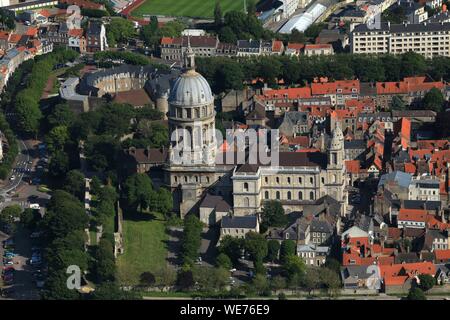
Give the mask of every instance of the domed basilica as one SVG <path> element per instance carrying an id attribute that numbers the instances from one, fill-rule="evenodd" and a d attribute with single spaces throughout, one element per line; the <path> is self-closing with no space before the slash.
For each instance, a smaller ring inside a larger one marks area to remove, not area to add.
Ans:
<path id="1" fill-rule="evenodd" d="M 334 130 L 327 154 L 318 152 L 279 152 L 277 167 L 267 164 L 259 164 L 237 163 L 235 156 L 232 161 L 216 161 L 224 156 L 215 135 L 215 120 L 214 97 L 206 79 L 195 70 L 195 56 L 189 44 L 184 57 L 184 70 L 174 83 L 170 92 L 168 118 L 171 143 L 164 169 L 164 183 L 173 192 L 174 208 L 183 217 L 190 212 L 199 213 L 202 221 L 210 225 L 219 222 L 224 215 L 232 214 L 238 216 L 260 213 L 265 200 L 280 200 L 287 212 L 302 211 L 305 206 L 317 203 L 320 198 L 331 195 L 340 205 L 341 214 L 345 214 L 345 204 L 347 199 L 346 188 L 347 182 L 344 163 L 344 141 L 342 130 L 338 127 Z"/>

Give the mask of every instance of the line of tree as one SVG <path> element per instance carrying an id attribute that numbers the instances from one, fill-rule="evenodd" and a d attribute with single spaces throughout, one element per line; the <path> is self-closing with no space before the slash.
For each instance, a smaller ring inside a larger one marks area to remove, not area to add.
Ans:
<path id="1" fill-rule="evenodd" d="M 302 56 L 298 57 L 280 56 L 263 56 L 252 58 L 205 57 L 197 59 L 197 69 L 207 79 L 215 93 L 219 93 L 230 90 L 240 90 L 244 82 L 248 83 L 254 79 L 262 78 L 272 86 L 277 87 L 276 80 L 283 79 L 287 86 L 301 86 L 312 82 L 314 78 L 326 76 L 331 80 L 352 79 L 358 79 L 364 82 L 389 81 L 399 81 L 406 77 L 420 75 L 427 75 L 436 81 L 443 80 L 450 81 L 450 57 L 436 57 L 432 59 L 426 59 L 422 56 L 413 52 L 409 52 L 401 55 L 373 55 L 351 54 L 339 54 L 328 56 Z"/>
<path id="2" fill-rule="evenodd" d="M 30 73 L 27 77 L 25 86 L 26 88 L 17 93 L 14 100 L 14 104 L 16 113 L 16 127 L 20 133 L 31 136 L 37 136 L 40 126 L 40 122 L 42 118 L 42 113 L 40 107 L 40 101 L 41 97 L 50 75 L 55 65 L 68 62 L 69 61 L 74 61 L 79 54 L 73 50 L 62 48 L 56 48 L 53 52 L 35 58 Z"/>
<path id="3" fill-rule="evenodd" d="M 182 247 L 181 252 L 182 256 L 183 264 L 189 267 L 193 266 L 195 261 L 198 257 L 201 243 L 201 235 L 203 226 L 199 219 L 195 215 L 191 214 L 186 216 L 184 222 L 184 226 L 182 240 Z"/>
<path id="4" fill-rule="evenodd" d="M 134 65 L 140 65 L 145 66 L 153 63 L 149 59 L 149 58 L 144 55 L 138 53 L 126 51 L 99 51 L 94 54 L 94 58 L 97 62 L 103 66 L 106 66 L 108 62 L 112 65 L 114 65 L 113 61 L 121 61 L 121 63 L 129 64 Z M 166 66 L 157 64 L 158 68 L 163 70 Z"/>

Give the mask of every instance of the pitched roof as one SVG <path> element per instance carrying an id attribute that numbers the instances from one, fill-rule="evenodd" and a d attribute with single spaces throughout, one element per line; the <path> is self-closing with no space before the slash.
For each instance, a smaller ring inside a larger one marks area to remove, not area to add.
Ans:
<path id="1" fill-rule="evenodd" d="M 434 255 L 435 253 L 436 260 L 442 261 L 443 260 L 450 260 L 450 249 L 446 249 L 448 250 L 434 250 Z"/>
<path id="2" fill-rule="evenodd" d="M 425 222 L 427 218 L 428 213 L 426 210 L 414 209 L 409 209 L 401 208 L 399 211 L 398 216 L 398 220 L 407 221 L 412 221 Z"/>
<path id="3" fill-rule="evenodd" d="M 428 79 L 424 76 L 419 77 L 404 77 L 403 81 L 397 82 L 377 82 L 376 85 L 377 90 L 377 94 L 405 94 L 411 92 L 426 91 L 432 88 L 444 89 L 444 82 L 432 82 L 426 80 Z"/>
<path id="4" fill-rule="evenodd" d="M 272 43 L 272 52 L 281 52 L 283 47 L 283 42 L 278 40 L 274 40 Z"/>
<path id="5" fill-rule="evenodd" d="M 341 80 L 333 82 L 311 83 L 311 91 L 313 95 L 336 94 L 338 90 L 342 90 L 341 94 L 359 93 L 360 89 L 360 80 Z"/>
<path id="6" fill-rule="evenodd" d="M 295 88 L 279 89 L 264 90 L 262 95 L 258 95 L 257 98 L 263 99 L 285 99 L 286 97 L 290 100 L 306 98 L 311 98 L 311 88 L 307 87 L 303 87 L 301 88 Z"/>
<path id="7" fill-rule="evenodd" d="M 298 52 L 300 52 L 305 46 L 305 44 L 299 43 L 295 43 L 289 42 L 287 48 L 288 49 L 294 50 Z"/>
<path id="8" fill-rule="evenodd" d="M 360 165 L 360 160 L 345 160 L 346 171 L 349 173 L 356 174 L 358 174 L 360 171 L 361 166 Z"/>
<path id="9" fill-rule="evenodd" d="M 305 51 L 308 50 L 328 49 L 332 49 L 332 45 L 330 44 L 306 44 L 305 47 Z"/>
<path id="10" fill-rule="evenodd" d="M 257 225 L 257 217 L 252 215 L 247 215 L 249 216 L 226 216 L 222 217 L 221 224 L 221 228 L 236 228 L 251 229 L 255 229 Z"/>
<path id="11" fill-rule="evenodd" d="M 69 36 L 76 37 L 82 37 L 84 33 L 84 30 L 82 29 L 69 29 L 68 34 Z"/>
<path id="12" fill-rule="evenodd" d="M 421 262 L 417 263 L 407 263 L 387 265 L 379 265 L 381 275 L 384 279 L 386 285 L 402 285 L 406 280 L 411 278 L 417 275 L 424 274 L 428 274 L 434 276 L 436 269 L 433 263 L 429 262 Z"/>

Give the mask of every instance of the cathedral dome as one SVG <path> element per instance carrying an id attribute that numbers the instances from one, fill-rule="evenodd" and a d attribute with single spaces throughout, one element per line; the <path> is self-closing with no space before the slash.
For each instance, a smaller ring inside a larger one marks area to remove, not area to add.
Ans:
<path id="1" fill-rule="evenodd" d="M 214 103 L 214 98 L 210 86 L 207 81 L 202 75 L 191 69 L 182 74 L 176 81 L 171 91 L 169 99 L 169 103 L 174 105 L 183 106 L 195 106 L 209 104 Z"/>

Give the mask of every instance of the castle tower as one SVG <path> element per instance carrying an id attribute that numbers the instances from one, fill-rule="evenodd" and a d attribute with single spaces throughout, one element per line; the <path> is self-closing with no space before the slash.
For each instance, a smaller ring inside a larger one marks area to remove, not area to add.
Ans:
<path id="1" fill-rule="evenodd" d="M 195 70 L 195 56 L 188 37 L 188 47 L 184 55 L 184 71 L 175 82 L 171 90 L 168 102 L 169 137 L 171 141 L 170 150 L 167 168 L 166 184 L 170 185 L 174 198 L 174 208 L 180 210 L 181 217 L 193 210 L 194 206 L 201 199 L 204 190 L 216 181 L 215 170 L 216 149 L 214 97 L 206 79 Z"/>
<path id="2" fill-rule="evenodd" d="M 328 146 L 327 155 L 328 155 L 327 172 L 327 185 L 326 183 L 327 194 L 329 195 L 341 203 L 341 215 L 345 214 L 346 210 L 347 197 L 346 190 L 346 180 L 344 160 L 344 136 L 339 124 L 338 123 L 332 133 L 332 137 Z"/>

